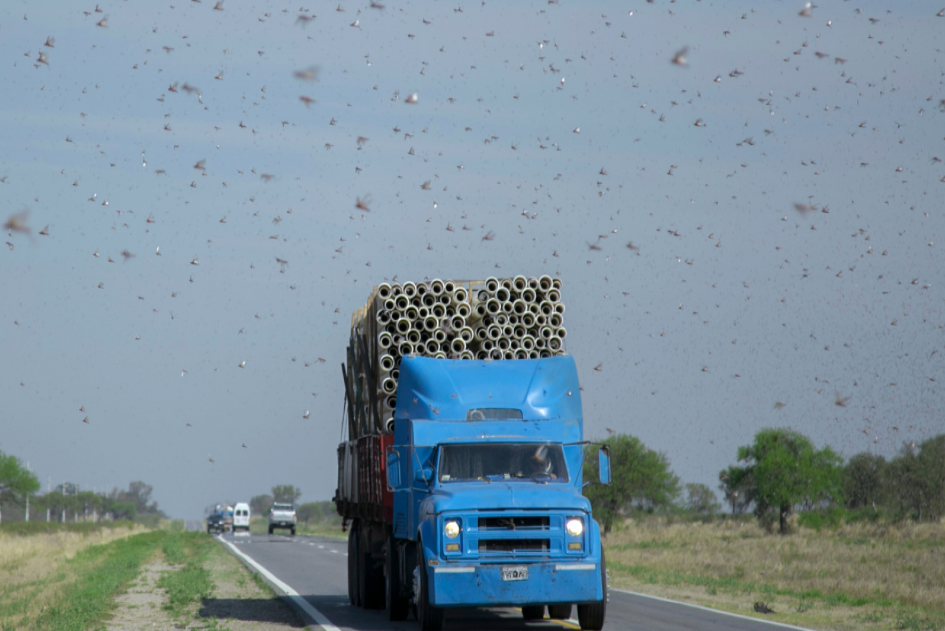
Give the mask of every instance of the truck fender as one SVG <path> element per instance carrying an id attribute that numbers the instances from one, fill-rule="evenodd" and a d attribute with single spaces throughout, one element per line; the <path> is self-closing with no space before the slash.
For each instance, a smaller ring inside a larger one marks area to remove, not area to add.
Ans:
<path id="1" fill-rule="evenodd" d="M 431 515 L 420 524 L 416 537 L 418 541 L 422 541 L 424 556 L 425 559 L 437 558 L 438 554 L 436 547 L 437 543 L 436 522 L 436 517 Z"/>
<path id="2" fill-rule="evenodd" d="M 429 514 L 421 523 L 418 529 L 417 535 L 417 545 L 422 545 L 423 559 L 427 561 L 422 567 L 418 568 L 420 572 L 426 572 L 429 602 L 435 606 L 437 601 L 436 596 L 435 582 L 433 574 L 434 570 L 429 564 L 429 560 L 438 558 L 437 546 L 438 539 L 436 529 L 437 518 L 435 514 Z"/>
<path id="3" fill-rule="evenodd" d="M 589 540 L 591 549 L 589 550 L 593 556 L 594 561 L 599 565 L 602 563 L 603 556 L 600 527 L 597 521 L 593 517 L 590 521 L 590 535 Z M 601 593 L 602 599 L 606 601 L 607 598 L 606 587 L 602 578 L 599 578 L 600 584 L 597 586 Z"/>
<path id="4" fill-rule="evenodd" d="M 589 526 L 591 531 L 589 539 L 592 547 L 591 552 L 595 555 L 595 559 L 598 563 L 601 555 L 602 543 L 601 545 L 602 538 L 599 523 L 591 517 Z"/>

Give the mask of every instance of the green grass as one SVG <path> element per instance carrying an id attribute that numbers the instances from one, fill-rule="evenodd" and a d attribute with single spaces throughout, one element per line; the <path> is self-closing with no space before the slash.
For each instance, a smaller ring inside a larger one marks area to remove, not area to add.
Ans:
<path id="1" fill-rule="evenodd" d="M 777 587 L 770 583 L 745 580 L 733 577 L 715 577 L 694 575 L 627 564 L 612 560 L 608 562 L 609 568 L 631 576 L 647 584 L 676 586 L 685 585 L 704 587 L 708 593 L 713 595 L 721 591 L 733 594 L 756 594 L 768 597 L 775 596 L 784 596 L 802 603 L 804 610 L 809 609 L 812 602 L 818 601 L 830 606 L 843 605 L 857 607 L 868 605 L 885 605 L 877 599 L 853 598 L 841 592 L 824 594 L 817 590 L 808 590 L 803 592 Z"/>
<path id="2" fill-rule="evenodd" d="M 35 580 L 19 584 L 7 586 L 0 590 L 0 620 L 12 620 L 20 618 L 27 613 L 28 605 L 34 599 L 46 583 L 41 580 Z M 0 621 L 0 629 L 6 631 L 7 627 Z M 55 578 L 61 581 L 65 576 L 60 574 Z"/>
<path id="3" fill-rule="evenodd" d="M 204 566 L 215 542 L 203 532 L 184 532 L 175 522 L 166 522 L 161 529 L 128 536 L 103 544 L 89 545 L 79 549 L 71 559 L 59 558 L 56 568 L 34 580 L 0 583 L 0 631 L 8 631 L 18 628 L 64 631 L 98 628 L 108 620 L 114 610 L 116 595 L 125 591 L 140 574 L 142 567 L 160 551 L 168 563 L 178 567 L 162 577 L 157 585 L 166 589 L 168 595 L 165 608 L 174 615 L 183 615 L 191 605 L 210 595 L 213 589 L 210 573 Z M 14 524 L 8 530 L 28 541 L 31 534 L 39 536 L 66 531 L 87 534 L 102 528 L 129 527 L 134 525 L 126 522 L 118 524 Z M 2 568 L 7 572 L 17 572 L 17 563 L 9 563 Z"/>
<path id="4" fill-rule="evenodd" d="M 660 541 L 641 541 L 637 542 L 613 545 L 608 547 L 608 550 L 635 550 L 658 549 L 671 549 L 679 547 L 685 547 L 685 543 L 679 544 L 678 543 L 666 540 Z"/>
<path id="5" fill-rule="evenodd" d="M 732 594 L 761 595 L 766 597 L 781 596 L 797 601 L 797 612 L 808 611 L 814 602 L 819 602 L 829 606 L 863 607 L 869 605 L 880 607 L 887 607 L 894 603 L 888 599 L 880 596 L 876 598 L 852 597 L 842 592 L 834 592 L 825 594 L 818 590 L 807 590 L 800 592 L 791 589 L 779 588 L 770 583 L 747 580 L 741 580 L 737 577 L 715 577 L 687 574 L 622 563 L 617 561 L 608 561 L 608 567 L 631 576 L 647 584 L 676 586 L 685 585 L 704 587 L 707 594 L 714 595 L 720 591 Z M 908 615 L 904 615 L 903 619 L 912 620 L 920 616 L 914 612 Z M 901 628 L 913 628 L 909 626 Z"/>
<path id="6" fill-rule="evenodd" d="M 49 629 L 59 631 L 83 630 L 103 622 L 113 608 L 114 596 L 138 575 L 141 565 L 152 556 L 165 533 L 156 531 L 139 534 L 104 545 L 93 545 L 79 551 L 74 558 L 67 562 L 68 569 L 76 574 L 77 580 L 64 588 L 61 598 L 42 613 L 36 623 L 37 629 Z"/>
<path id="7" fill-rule="evenodd" d="M 165 608 L 174 615 L 179 616 L 184 614 L 188 607 L 210 595 L 213 589 L 210 573 L 204 566 L 211 549 L 216 543 L 203 532 L 174 532 L 168 534 L 161 546 L 168 563 L 178 565 L 183 564 L 182 568 L 164 575 L 158 582 L 158 586 L 167 590 L 168 597 Z"/>
<path id="8" fill-rule="evenodd" d="M 896 614 L 895 629 L 911 631 L 936 631 L 945 627 L 945 616 L 942 615 L 930 614 L 912 609 L 899 609 Z"/>
<path id="9" fill-rule="evenodd" d="M 751 615 L 752 603 L 760 600 L 775 606 L 777 620 L 816 629 L 858 630 L 869 629 L 945 630 L 945 565 L 940 561 L 945 548 L 945 530 L 934 524 L 891 524 L 868 522 L 836 525 L 825 522 L 793 529 L 790 536 L 771 535 L 754 523 L 730 521 L 715 523 L 671 523 L 667 520 L 640 518 L 628 521 L 604 539 L 613 584 L 636 590 Z"/>

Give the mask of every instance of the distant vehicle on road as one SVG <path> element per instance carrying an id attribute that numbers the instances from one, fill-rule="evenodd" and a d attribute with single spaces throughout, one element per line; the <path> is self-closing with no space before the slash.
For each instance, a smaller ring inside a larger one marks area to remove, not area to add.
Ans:
<path id="1" fill-rule="evenodd" d="M 207 534 L 220 533 L 225 532 L 225 525 L 224 516 L 218 513 L 215 513 L 208 516 L 206 520 L 207 526 Z"/>
<path id="2" fill-rule="evenodd" d="M 215 505 L 212 514 L 207 517 L 207 530 L 208 534 L 214 532 L 222 533 L 227 532 L 233 532 L 233 525 L 234 511 L 233 507 L 222 503 Z"/>
<path id="3" fill-rule="evenodd" d="M 268 520 L 268 532 L 271 536 L 275 528 L 286 529 L 290 529 L 291 535 L 295 535 L 297 519 L 294 505 L 285 503 L 274 503 L 270 510 Z"/>
<path id="4" fill-rule="evenodd" d="M 233 520 L 233 532 L 235 533 L 237 530 L 244 529 L 249 533 L 250 525 L 250 506 L 246 503 L 240 502 L 235 505 Z"/>

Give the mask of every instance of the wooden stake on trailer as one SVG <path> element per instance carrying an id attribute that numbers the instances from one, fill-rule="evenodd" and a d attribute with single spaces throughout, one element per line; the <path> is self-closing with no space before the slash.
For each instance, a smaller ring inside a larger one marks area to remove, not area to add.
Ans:
<path id="1" fill-rule="evenodd" d="M 368 382 L 368 397 L 369 405 L 374 427 L 374 433 L 383 433 L 383 430 L 378 409 L 377 390 L 377 385 L 375 369 L 371 362 L 371 356 L 367 350 L 367 341 L 366 337 L 363 333 L 359 339 L 362 350 L 362 358 L 366 365 L 364 373 Z"/>
<path id="2" fill-rule="evenodd" d="M 355 438 L 354 433 L 354 425 L 353 421 L 354 417 L 353 408 L 353 400 L 351 394 L 351 390 L 345 365 L 343 362 L 341 365 L 343 379 L 345 387 L 345 406 L 347 410 L 348 440 L 352 440 Z"/>

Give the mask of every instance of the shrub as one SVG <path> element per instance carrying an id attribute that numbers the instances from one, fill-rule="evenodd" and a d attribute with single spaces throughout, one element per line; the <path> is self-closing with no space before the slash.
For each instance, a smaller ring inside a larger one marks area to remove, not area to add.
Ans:
<path id="1" fill-rule="evenodd" d="M 850 512 L 841 507 L 834 506 L 824 510 L 807 512 L 799 514 L 797 522 L 799 526 L 809 528 L 820 532 L 823 527 L 832 530 L 839 529 L 847 518 Z"/>

